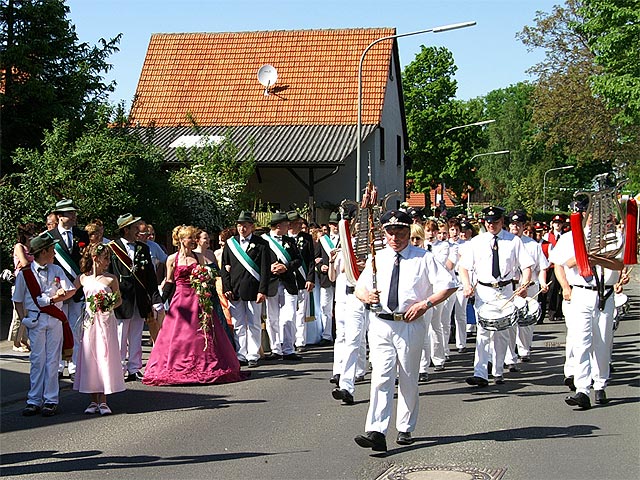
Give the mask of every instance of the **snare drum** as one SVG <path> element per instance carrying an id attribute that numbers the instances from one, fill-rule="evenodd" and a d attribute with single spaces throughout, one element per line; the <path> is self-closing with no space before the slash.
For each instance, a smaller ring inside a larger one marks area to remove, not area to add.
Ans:
<path id="1" fill-rule="evenodd" d="M 504 330 L 517 323 L 518 316 L 520 315 L 519 310 L 513 302 L 507 302 L 503 299 L 501 300 L 493 300 L 482 305 L 478 311 L 478 323 L 487 330 L 496 331 Z"/>
<path id="2" fill-rule="evenodd" d="M 616 293 L 614 296 L 614 304 L 615 306 L 614 317 L 618 319 L 618 320 L 622 318 L 627 314 L 629 309 L 628 298 L 626 294 L 622 293 Z"/>
<path id="3" fill-rule="evenodd" d="M 524 300 L 526 304 L 526 308 L 523 313 L 523 314 L 518 320 L 518 325 L 523 326 L 530 326 L 536 324 L 541 317 L 542 314 L 540 305 L 538 301 L 533 298 L 528 297 Z"/>

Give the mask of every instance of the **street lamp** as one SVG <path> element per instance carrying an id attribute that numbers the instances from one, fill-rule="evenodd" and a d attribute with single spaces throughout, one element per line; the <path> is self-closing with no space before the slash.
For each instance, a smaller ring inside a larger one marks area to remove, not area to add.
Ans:
<path id="1" fill-rule="evenodd" d="M 471 162 L 476 158 L 483 156 L 488 156 L 505 154 L 509 154 L 511 150 L 503 150 L 499 151 L 489 152 L 477 154 L 472 157 L 471 156 L 470 162 Z M 470 201 L 471 193 L 469 191 L 467 202 L 468 200 L 467 206 L 467 210 L 469 216 L 470 214 Z"/>
<path id="2" fill-rule="evenodd" d="M 488 120 L 480 121 L 469 124 L 457 126 L 448 129 L 445 133 L 447 134 L 455 130 L 472 126 L 481 126 L 492 123 L 496 121 L 495 119 L 492 119 Z"/>
<path id="3" fill-rule="evenodd" d="M 376 44 L 382 41 L 432 32 L 433 33 L 438 33 L 477 25 L 475 21 L 461 23 L 451 24 L 423 30 L 400 34 L 382 37 L 375 40 L 366 47 L 361 56 L 359 64 L 358 77 L 358 97 L 357 120 L 357 140 L 356 177 L 356 202 L 361 200 L 360 178 L 361 164 L 362 120 L 362 71 L 364 58 L 370 49 Z"/>
<path id="4" fill-rule="evenodd" d="M 570 166 L 567 166 L 552 168 L 546 171 L 545 172 L 543 176 L 543 213 L 547 212 L 546 211 L 546 177 L 549 172 L 554 171 L 574 168 L 576 167 L 572 165 L 568 165 Z"/>

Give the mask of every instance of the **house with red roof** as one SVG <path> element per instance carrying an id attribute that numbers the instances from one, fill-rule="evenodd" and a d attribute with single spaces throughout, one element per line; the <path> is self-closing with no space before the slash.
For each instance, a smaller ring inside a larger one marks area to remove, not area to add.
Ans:
<path id="1" fill-rule="evenodd" d="M 207 140 L 224 141 L 231 135 L 240 159 L 255 158 L 256 170 L 248 186 L 263 201 L 285 210 L 295 203 L 325 210 L 318 217 L 323 217 L 344 199 L 354 199 L 356 190 L 356 129 L 358 121 L 358 68 L 362 53 L 374 40 L 396 34 L 393 28 L 344 29 L 209 33 L 154 34 L 150 41 L 130 114 L 132 125 L 155 130 L 151 141 L 161 148 L 168 164 L 177 163 L 176 148 Z M 405 171 L 404 154 L 408 141 L 402 93 L 398 46 L 396 40 L 384 40 L 372 47 L 364 57 L 362 80 L 362 157 L 360 173 L 364 189 L 370 158 L 372 179 L 381 196 L 397 190 L 402 200 L 405 194 Z M 267 86 L 260 83 L 258 73 L 263 66 L 270 81 Z"/>

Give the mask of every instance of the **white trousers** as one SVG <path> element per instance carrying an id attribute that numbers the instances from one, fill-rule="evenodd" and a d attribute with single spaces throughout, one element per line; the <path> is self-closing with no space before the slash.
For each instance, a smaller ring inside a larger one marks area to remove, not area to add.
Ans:
<path id="1" fill-rule="evenodd" d="M 347 296 L 347 301 L 344 305 L 345 309 L 344 344 L 342 351 L 341 368 L 339 372 L 340 376 L 339 388 L 348 390 L 352 395 L 355 390 L 355 377 L 364 375 L 366 368 L 366 335 L 369 317 L 369 313 L 364 307 L 363 303 L 358 300 L 353 293 Z M 339 315 L 338 308 L 338 304 L 336 304 L 336 322 Z"/>
<path id="2" fill-rule="evenodd" d="M 295 314 L 295 346 L 301 347 L 306 345 L 307 325 L 306 319 L 309 312 L 309 303 L 313 300 L 307 290 L 303 289 L 298 291 L 297 306 Z"/>
<path id="3" fill-rule="evenodd" d="M 398 392 L 396 418 L 396 427 L 398 431 L 413 432 L 417 423 L 419 406 L 418 373 L 422 348 L 427 328 L 427 322 L 424 317 L 412 322 L 390 321 L 379 319 L 375 314 L 370 314 L 369 336 L 370 358 L 372 365 L 370 402 L 365 425 L 365 431 L 376 431 L 386 435 L 391 417 L 396 375 L 398 376 Z"/>
<path id="4" fill-rule="evenodd" d="M 320 306 L 321 310 L 320 314 L 322 329 L 322 339 L 329 340 L 333 340 L 332 328 L 333 330 L 333 307 L 335 287 L 320 288 Z"/>
<path id="5" fill-rule="evenodd" d="M 509 334 L 509 341 L 505 358 L 505 363 L 508 365 L 512 365 L 516 364 L 519 356 L 529 356 L 530 354 L 534 330 L 534 325 L 523 326 L 519 325 L 515 325 L 507 330 Z M 517 354 L 516 351 L 516 346 L 517 348 Z"/>
<path id="6" fill-rule="evenodd" d="M 229 302 L 229 310 L 232 318 L 237 344 L 237 353 L 238 359 L 242 361 L 255 360 L 259 360 L 259 352 L 261 344 L 261 333 L 262 335 L 261 320 L 262 305 L 252 301 L 234 300 Z"/>
<path id="7" fill-rule="evenodd" d="M 451 330 L 451 318 L 453 310 L 455 303 L 455 296 L 451 296 L 442 303 L 444 309 L 442 314 L 443 316 L 442 320 L 443 332 L 443 342 L 444 348 L 445 358 L 450 355 L 449 341 Z"/>
<path id="8" fill-rule="evenodd" d="M 611 356 L 611 338 L 613 334 L 613 323 L 614 301 L 612 297 L 607 298 L 603 312 L 598 309 L 598 292 L 574 286 L 569 308 L 570 318 L 565 317 L 572 341 L 572 351 L 575 363 L 574 382 L 577 392 L 589 394 L 592 380 L 594 390 L 601 390 L 606 387 L 609 377 L 609 364 Z"/>
<path id="9" fill-rule="evenodd" d="M 266 304 L 266 324 L 272 353 L 279 355 L 288 355 L 294 352 L 295 330 L 295 314 L 297 307 L 297 295 L 290 295 L 284 288 L 282 284 L 280 284 L 276 295 L 272 297 L 267 297 Z"/>
<path id="10" fill-rule="evenodd" d="M 463 294 L 463 290 L 459 289 L 451 298 L 453 298 L 455 312 L 454 316 L 456 324 L 456 348 L 465 348 L 467 341 L 467 308 L 468 298 Z"/>
<path id="11" fill-rule="evenodd" d="M 572 336 L 575 332 L 571 329 L 569 329 L 568 323 L 571 317 L 571 303 L 563 299 L 562 306 L 562 310 L 565 321 L 566 332 L 565 345 L 565 361 L 563 369 L 565 377 L 573 377 L 575 372 L 575 361 L 573 353 L 573 344 L 574 342 Z"/>
<path id="12" fill-rule="evenodd" d="M 74 342 L 72 357 L 67 366 L 69 375 L 75 374 L 78 355 L 82 340 L 83 332 L 82 323 L 83 325 L 84 309 L 85 305 L 84 301 L 76 302 L 71 300 L 62 304 L 62 309 L 66 316 L 73 334 Z M 60 359 L 58 369 L 59 372 L 63 372 L 66 362 Z"/>
<path id="13" fill-rule="evenodd" d="M 134 374 L 142 369 L 142 338 L 144 326 L 144 320 L 140 315 L 136 303 L 133 309 L 133 316 L 128 319 L 118 319 L 117 326 L 121 361 L 123 368 L 123 372 L 130 374 Z"/>
<path id="14" fill-rule="evenodd" d="M 58 367 L 62 352 L 63 334 L 62 324 L 59 320 L 41 312 L 36 327 L 28 329 L 28 334 L 31 348 L 30 359 L 30 387 L 26 403 L 41 406 L 45 403 L 58 404 L 59 398 Z"/>

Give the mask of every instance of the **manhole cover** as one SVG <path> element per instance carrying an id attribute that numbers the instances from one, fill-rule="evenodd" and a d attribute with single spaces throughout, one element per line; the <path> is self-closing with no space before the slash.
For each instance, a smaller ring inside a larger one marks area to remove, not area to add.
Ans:
<path id="1" fill-rule="evenodd" d="M 457 466 L 412 465 L 414 466 L 392 466 L 376 480 L 500 480 L 506 471 L 506 468 L 481 468 Z"/>

